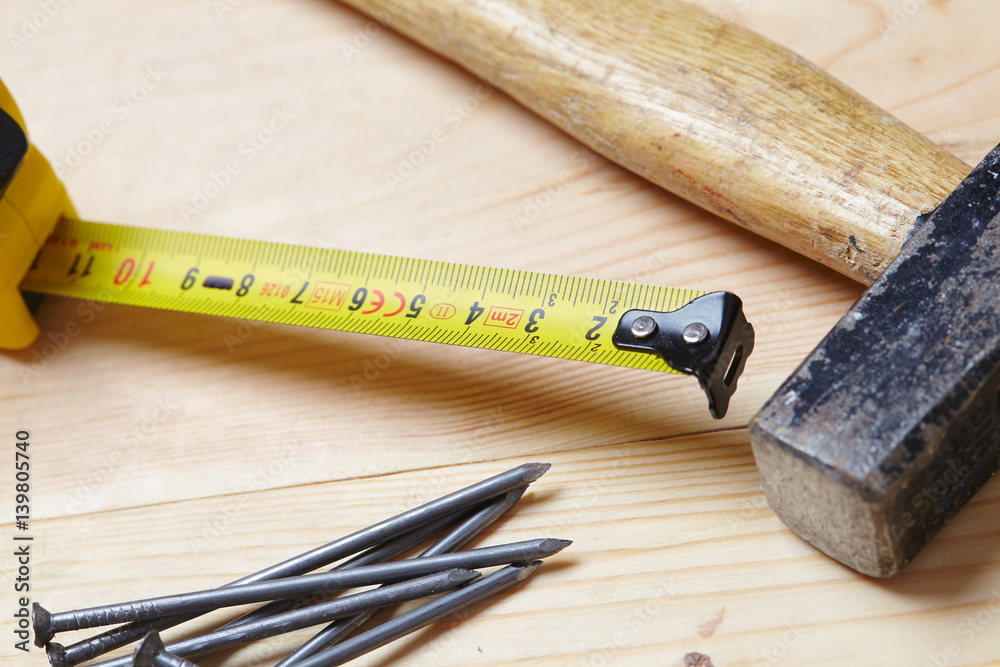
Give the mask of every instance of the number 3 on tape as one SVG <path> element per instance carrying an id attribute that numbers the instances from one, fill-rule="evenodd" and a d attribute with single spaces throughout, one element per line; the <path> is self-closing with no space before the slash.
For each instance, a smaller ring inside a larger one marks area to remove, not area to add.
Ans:
<path id="1" fill-rule="evenodd" d="M 28 142 L 22 119 L 6 89 L 0 84 L 0 291 L 0 347 L 14 348 L 28 346 L 39 332 L 18 290 L 133 305 L 307 326 L 689 374 L 696 376 L 707 395 L 712 416 L 723 417 L 754 343 L 754 331 L 743 315 L 741 299 L 730 293 L 713 293 L 396 257 L 78 221 L 61 183 L 41 154 Z"/>
<path id="2" fill-rule="evenodd" d="M 60 221 L 20 285 L 23 290 L 101 301 L 290 324 L 594 362 L 641 369 L 692 373 L 706 392 L 713 416 L 723 417 L 754 342 L 753 329 L 744 316 L 740 299 L 726 291 L 707 294 L 695 291 L 363 253 L 70 220 Z"/>

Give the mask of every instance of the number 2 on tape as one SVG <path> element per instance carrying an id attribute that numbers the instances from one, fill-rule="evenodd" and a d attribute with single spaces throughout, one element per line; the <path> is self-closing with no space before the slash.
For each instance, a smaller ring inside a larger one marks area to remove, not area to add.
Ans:
<path id="1" fill-rule="evenodd" d="M 63 219 L 42 248 L 20 287 L 24 290 L 101 301 L 290 324 L 594 362 L 640 369 L 680 372 L 695 375 L 708 396 L 712 416 L 723 417 L 754 342 L 753 330 L 744 316 L 740 299 L 729 292 L 704 293 L 690 290 L 345 251 Z"/>

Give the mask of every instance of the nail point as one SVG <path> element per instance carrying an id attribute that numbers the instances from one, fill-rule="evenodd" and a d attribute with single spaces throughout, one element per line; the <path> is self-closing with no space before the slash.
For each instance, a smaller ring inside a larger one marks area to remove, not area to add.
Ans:
<path id="1" fill-rule="evenodd" d="M 520 568 L 520 572 L 516 578 L 517 581 L 522 581 L 529 577 L 542 563 L 541 559 L 525 564 L 515 564 L 510 566 Z"/>
<path id="2" fill-rule="evenodd" d="M 529 483 L 536 481 L 550 469 L 551 464 L 547 463 L 530 463 L 523 466 L 529 472 L 525 476 L 525 480 Z"/>
<path id="3" fill-rule="evenodd" d="M 475 570 L 471 570 L 462 568 L 457 568 L 449 571 L 448 580 L 452 582 L 468 583 L 480 577 L 481 573 Z"/>
<path id="4" fill-rule="evenodd" d="M 573 541 L 569 540 L 556 538 L 548 538 L 540 543 L 539 548 L 549 552 L 548 555 L 554 554 L 571 545 Z"/>
<path id="5" fill-rule="evenodd" d="M 516 504 L 519 499 L 526 493 L 528 486 L 527 485 L 518 487 L 508 492 L 505 498 L 506 504 L 512 505 Z"/>

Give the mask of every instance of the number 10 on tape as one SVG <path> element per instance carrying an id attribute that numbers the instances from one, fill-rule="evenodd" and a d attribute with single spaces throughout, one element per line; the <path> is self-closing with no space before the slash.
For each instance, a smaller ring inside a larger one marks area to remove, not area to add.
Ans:
<path id="1" fill-rule="evenodd" d="M 123 304 L 192 312 L 546 356 L 695 375 L 707 394 L 712 415 L 722 418 L 754 342 L 753 329 L 743 314 L 741 299 L 728 292 L 705 293 L 697 291 L 266 242 L 70 220 L 62 220 L 42 248 L 20 286 L 22 290 Z"/>

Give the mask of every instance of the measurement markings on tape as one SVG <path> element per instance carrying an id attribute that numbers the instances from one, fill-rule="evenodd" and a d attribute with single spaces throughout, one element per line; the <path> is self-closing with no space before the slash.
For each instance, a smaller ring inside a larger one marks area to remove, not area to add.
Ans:
<path id="1" fill-rule="evenodd" d="M 20 286 L 22 290 L 108 302 L 313 327 L 602 363 L 631 368 L 695 374 L 709 395 L 711 409 L 721 417 L 752 344 L 753 335 L 735 295 L 467 265 L 356 252 L 63 219 L 45 243 Z M 709 338 L 693 342 L 683 333 L 692 322 L 709 328 Z M 646 331 L 642 318 L 653 319 L 652 333 Z"/>

